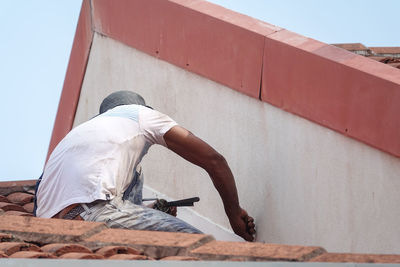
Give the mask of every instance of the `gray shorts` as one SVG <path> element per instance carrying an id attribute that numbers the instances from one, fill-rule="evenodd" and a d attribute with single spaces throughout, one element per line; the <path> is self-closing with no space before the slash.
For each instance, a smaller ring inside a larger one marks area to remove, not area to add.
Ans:
<path id="1" fill-rule="evenodd" d="M 84 205 L 85 211 L 79 215 L 86 221 L 104 222 L 108 227 L 139 230 L 147 230 L 171 232 L 202 233 L 201 231 L 181 220 L 175 217 L 165 213 L 142 205 L 143 173 L 141 172 L 135 172 L 132 182 L 125 192 L 123 196 L 107 201 L 101 201 L 90 208 Z"/>
<path id="2" fill-rule="evenodd" d="M 101 202 L 80 214 L 81 217 L 86 221 L 104 222 L 108 227 L 141 230 L 147 230 L 171 232 L 200 233 L 202 232 L 187 223 L 175 217 L 160 211 L 143 206 L 134 204 L 131 201 L 114 198 L 113 200 Z"/>

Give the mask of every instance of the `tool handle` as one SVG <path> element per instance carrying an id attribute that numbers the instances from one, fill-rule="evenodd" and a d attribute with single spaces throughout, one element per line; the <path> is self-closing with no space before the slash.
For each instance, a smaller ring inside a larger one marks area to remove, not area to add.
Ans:
<path id="1" fill-rule="evenodd" d="M 197 202 L 201 199 L 198 197 L 192 197 L 194 198 L 189 198 L 175 201 L 167 202 L 166 205 L 168 207 L 177 206 L 175 207 L 182 206 L 194 206 L 194 202 Z"/>

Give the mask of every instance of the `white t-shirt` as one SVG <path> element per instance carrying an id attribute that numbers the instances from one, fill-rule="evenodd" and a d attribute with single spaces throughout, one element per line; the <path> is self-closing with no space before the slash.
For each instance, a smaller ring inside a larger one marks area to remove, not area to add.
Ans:
<path id="1" fill-rule="evenodd" d="M 132 180 L 133 172 L 151 145 L 156 144 L 166 146 L 163 135 L 177 123 L 167 116 L 159 112 L 140 105 L 122 105 L 114 108 L 74 128 L 57 146 L 52 153 L 45 167 L 43 176 L 37 194 L 37 217 L 50 218 L 69 205 L 76 203 L 89 203 L 99 199 L 112 199 L 117 196 L 121 196 Z"/>

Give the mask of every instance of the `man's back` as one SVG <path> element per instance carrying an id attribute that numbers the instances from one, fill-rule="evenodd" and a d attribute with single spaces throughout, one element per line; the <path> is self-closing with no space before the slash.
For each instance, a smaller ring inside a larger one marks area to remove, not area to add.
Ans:
<path id="1" fill-rule="evenodd" d="M 38 202 L 37 217 L 51 217 L 64 208 L 75 203 L 89 203 L 99 199 L 106 200 L 121 196 L 130 183 L 134 170 L 152 144 L 160 144 L 166 146 L 163 137 L 164 133 L 177 124 L 173 120 L 163 114 L 140 105 L 126 105 L 116 107 L 76 127 L 60 142 L 51 155 L 45 167 L 43 178 L 38 191 Z"/>

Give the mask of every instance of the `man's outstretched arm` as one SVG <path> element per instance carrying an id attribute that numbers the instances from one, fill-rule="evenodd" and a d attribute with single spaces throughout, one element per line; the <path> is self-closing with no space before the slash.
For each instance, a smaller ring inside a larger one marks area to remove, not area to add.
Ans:
<path id="1" fill-rule="evenodd" d="M 245 210 L 240 207 L 235 183 L 233 175 L 224 157 L 209 145 L 184 128 L 179 126 L 174 126 L 163 136 L 168 148 L 187 160 L 203 168 L 210 176 L 214 185 L 221 196 L 224 206 L 225 211 L 228 217 L 233 230 L 238 235 L 248 241 L 253 241 L 255 230 L 254 220 L 249 216 Z"/>

